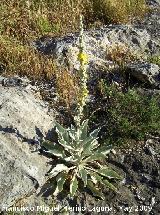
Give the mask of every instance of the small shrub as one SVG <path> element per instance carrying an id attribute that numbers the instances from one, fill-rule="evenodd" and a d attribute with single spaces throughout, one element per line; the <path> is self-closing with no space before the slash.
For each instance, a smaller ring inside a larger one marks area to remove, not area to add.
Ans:
<path id="1" fill-rule="evenodd" d="M 160 66 L 160 55 L 153 55 L 155 56 L 148 57 L 148 61 L 151 63 L 156 64 Z"/>
<path id="2" fill-rule="evenodd" d="M 134 89 L 129 89 L 128 92 L 124 93 L 120 91 L 114 86 L 110 86 L 104 83 L 102 93 L 107 98 L 106 111 L 107 115 L 106 124 L 106 133 L 108 134 L 107 138 L 113 141 L 113 139 L 117 141 L 121 140 L 124 141 L 130 139 L 141 140 L 145 138 L 146 134 L 160 132 L 160 96 L 146 96 L 139 93 Z"/>

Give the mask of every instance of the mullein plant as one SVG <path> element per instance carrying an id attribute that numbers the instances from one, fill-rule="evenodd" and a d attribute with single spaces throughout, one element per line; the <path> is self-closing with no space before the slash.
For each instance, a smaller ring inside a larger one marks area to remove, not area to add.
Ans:
<path id="1" fill-rule="evenodd" d="M 80 88 L 77 107 L 77 116 L 74 118 L 75 122 L 75 126 L 71 125 L 71 127 L 66 129 L 58 123 L 56 121 L 56 131 L 58 135 L 58 143 L 53 143 L 46 141 L 43 142 L 42 145 L 47 151 L 49 153 L 57 157 L 58 161 L 57 165 L 50 171 L 48 175 L 48 179 L 56 181 L 56 188 L 54 192 L 55 197 L 59 193 L 63 191 L 64 185 L 69 185 L 69 189 L 68 189 L 70 197 L 74 197 L 76 194 L 81 184 L 86 187 L 92 192 L 94 196 L 97 196 L 103 199 L 104 197 L 101 191 L 104 185 L 115 191 L 117 191 L 116 187 L 112 184 L 110 180 L 117 179 L 121 179 L 121 177 L 114 171 L 107 166 L 103 164 L 107 156 L 110 152 L 111 148 L 110 146 L 100 146 L 97 140 L 98 138 L 99 128 L 88 134 L 88 120 L 82 120 L 84 107 L 86 103 L 88 95 L 87 82 L 88 75 L 87 74 L 87 70 L 88 58 L 85 52 L 84 38 L 82 17 L 81 15 L 80 20 L 79 52 L 78 59 L 80 66 L 79 72 L 80 74 Z"/>

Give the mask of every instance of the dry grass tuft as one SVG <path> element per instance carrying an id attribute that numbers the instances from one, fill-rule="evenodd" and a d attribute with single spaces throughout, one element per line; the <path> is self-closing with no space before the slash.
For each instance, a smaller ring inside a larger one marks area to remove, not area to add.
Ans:
<path id="1" fill-rule="evenodd" d="M 112 61 L 119 65 L 119 66 L 123 66 L 126 63 L 132 62 L 138 59 L 138 55 L 126 45 L 122 43 L 116 43 L 111 46 L 108 46 L 106 52 L 106 57 L 107 59 Z"/>
<path id="2" fill-rule="evenodd" d="M 45 0 L 47 1 L 41 0 L 1 0 L 0 10 L 1 10 L 0 18 L 1 20 L 0 30 L 1 34 L 5 34 L 6 35 L 15 37 L 19 40 L 24 42 L 29 41 L 34 38 L 47 34 L 48 35 L 49 33 L 56 36 L 61 35 L 78 30 L 79 22 L 79 17 L 80 13 L 85 13 L 86 8 L 89 3 L 89 0 L 83 1 L 85 0 Z"/>
<path id="3" fill-rule="evenodd" d="M 39 37 L 45 35 L 58 36 L 67 34 L 69 32 L 73 32 L 78 30 L 79 24 L 79 14 L 85 10 L 82 3 L 85 0 L 76 0 L 78 1 L 70 0 L 45 0 L 1 0 L 0 9 L 1 13 L 0 14 L 0 57 L 0 69 L 3 67 L 8 75 L 11 74 L 26 75 L 30 77 L 36 78 L 45 77 L 50 77 L 55 71 L 55 67 L 54 62 L 46 57 L 39 54 L 31 47 L 29 47 L 30 42 Z"/>
<path id="4" fill-rule="evenodd" d="M 66 69 L 64 67 L 64 69 L 57 73 L 56 76 L 56 85 L 57 91 L 61 99 L 61 103 L 62 101 L 68 109 L 72 109 L 71 108 L 74 103 L 76 103 L 79 89 L 78 80 L 77 76 L 73 74 L 69 74 L 71 73 Z"/>
<path id="5" fill-rule="evenodd" d="M 135 17 L 138 18 L 138 17 L 141 18 L 143 17 L 147 10 L 146 1 L 144 0 L 118 0 L 120 1 L 114 0 L 92 0 L 93 4 L 93 8 L 95 15 L 104 20 L 104 22 L 115 23 L 115 24 L 122 23 L 130 23 Z"/>
<path id="6" fill-rule="evenodd" d="M 41 55 L 38 53 L 33 49 L 26 45 L 22 45 L 20 44 L 16 41 L 12 41 L 8 38 L 0 36 L 0 63 L 3 68 L 5 68 L 5 72 L 7 76 L 14 74 L 17 74 L 21 76 L 27 76 L 33 79 L 48 78 L 49 78 L 55 73 L 56 69 L 55 62 L 54 64 L 53 60 Z"/>

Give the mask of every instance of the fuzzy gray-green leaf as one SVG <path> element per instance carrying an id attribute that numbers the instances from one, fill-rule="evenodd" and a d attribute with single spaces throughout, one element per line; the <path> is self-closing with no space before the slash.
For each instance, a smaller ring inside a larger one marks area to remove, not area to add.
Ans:
<path id="1" fill-rule="evenodd" d="M 108 168 L 108 167 L 104 167 L 99 170 L 96 170 L 99 174 L 106 177 L 110 179 L 112 178 L 121 179 L 121 177 L 113 170 Z"/>
<path id="2" fill-rule="evenodd" d="M 94 169 L 93 171 L 90 170 L 88 171 L 91 177 L 93 176 L 97 182 L 95 183 L 101 182 L 103 179 L 103 177 L 102 177 L 95 172 L 94 173 Z"/>
<path id="3" fill-rule="evenodd" d="M 65 151 L 62 151 L 58 149 L 55 149 L 48 151 L 55 156 L 63 158 L 66 156 L 64 152 Z"/>
<path id="4" fill-rule="evenodd" d="M 66 151 L 71 150 L 75 150 L 72 146 L 68 144 L 68 141 L 67 143 L 64 139 L 60 139 L 62 140 L 59 140 L 59 144 L 63 146 L 65 150 L 68 150 Z"/>
<path id="5" fill-rule="evenodd" d="M 97 138 L 97 136 L 100 130 L 100 128 L 96 129 L 90 133 L 90 136 L 94 137 L 92 138 Z"/>
<path id="6" fill-rule="evenodd" d="M 49 141 L 43 141 L 41 144 L 41 146 L 44 146 L 47 150 L 51 150 L 55 149 L 55 143 L 53 143 Z"/>
<path id="7" fill-rule="evenodd" d="M 84 169 L 80 169 L 79 174 L 80 172 L 80 176 L 84 183 L 84 186 L 88 185 L 87 184 L 87 171 Z"/>
<path id="8" fill-rule="evenodd" d="M 113 147 L 110 145 L 106 146 L 102 146 L 97 149 L 97 152 L 101 153 L 105 155 L 109 154 L 111 150 Z"/>
<path id="9" fill-rule="evenodd" d="M 74 196 L 78 188 L 78 182 L 76 176 L 77 175 L 74 175 L 71 181 L 70 188 L 70 193 L 72 197 Z"/>
<path id="10" fill-rule="evenodd" d="M 94 172 L 90 171 L 89 170 L 90 175 L 92 175 L 96 178 L 97 182 L 99 182 L 103 185 L 115 191 L 117 191 L 117 188 L 107 180 L 105 179 L 104 181 L 103 177 Z"/>
<path id="11" fill-rule="evenodd" d="M 94 183 L 90 180 L 87 180 L 87 186 L 91 191 L 93 194 L 94 195 L 104 200 L 104 197 L 102 193 L 99 189 L 95 187 Z"/>
<path id="12" fill-rule="evenodd" d="M 77 157 L 72 155 L 73 156 L 65 157 L 64 160 L 69 163 L 72 162 L 70 163 L 74 163 L 79 159 Z"/>
<path id="13" fill-rule="evenodd" d="M 57 185 L 56 189 L 54 193 L 54 195 L 56 195 L 63 190 L 63 186 L 66 180 L 66 173 L 62 172 L 63 173 L 58 174 L 57 178 L 56 176 Z"/>
<path id="14" fill-rule="evenodd" d="M 65 153 L 64 152 L 63 147 L 62 147 L 58 144 L 52 143 L 48 141 L 43 141 L 41 145 L 45 147 L 45 148 L 49 150 L 48 152 L 58 157 L 64 158 L 65 157 Z"/>
<path id="15" fill-rule="evenodd" d="M 63 133 L 66 132 L 66 129 L 57 122 L 55 122 L 57 132 L 59 133 Z"/>
<path id="16" fill-rule="evenodd" d="M 107 180 L 102 180 L 102 182 L 101 183 L 110 189 L 116 192 L 117 192 L 117 188 L 111 183 Z"/>
<path id="17" fill-rule="evenodd" d="M 54 177 L 60 173 L 60 172 L 67 171 L 68 173 L 69 169 L 69 168 L 63 164 L 57 164 L 52 170 L 49 174 L 50 177 Z"/>
<path id="18" fill-rule="evenodd" d="M 99 153 L 95 152 L 94 154 L 85 159 L 85 162 L 91 162 L 97 160 L 105 160 L 106 158 L 106 156 L 101 153 Z"/>
<path id="19" fill-rule="evenodd" d="M 88 120 L 87 120 L 83 121 L 83 122 L 80 128 L 81 132 L 81 138 L 79 139 L 83 140 L 87 138 L 87 134 L 88 130 L 87 131 L 88 125 Z"/>
<path id="20" fill-rule="evenodd" d="M 57 122 L 55 123 L 56 125 L 56 132 L 57 132 L 59 137 L 63 138 L 66 142 L 69 142 L 69 137 L 67 129 L 66 129 Z"/>
<path id="21" fill-rule="evenodd" d="M 94 140 L 95 142 L 95 139 L 91 136 L 90 136 L 84 140 L 83 145 L 83 152 L 85 153 L 89 153 L 87 152 L 91 151 L 92 147 L 91 149 L 91 146 Z"/>

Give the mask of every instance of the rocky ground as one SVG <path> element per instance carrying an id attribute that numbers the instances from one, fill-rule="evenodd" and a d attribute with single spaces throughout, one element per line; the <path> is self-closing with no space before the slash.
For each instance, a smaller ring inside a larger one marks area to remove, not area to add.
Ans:
<path id="1" fill-rule="evenodd" d="M 160 175 L 159 162 L 160 162 L 159 158 L 159 138 L 155 139 L 149 139 L 145 142 L 140 143 L 135 143 L 131 145 L 126 149 L 121 149 L 114 155 L 109 157 L 109 164 L 113 165 L 114 168 L 118 170 L 124 175 L 124 179 L 121 183 L 119 190 L 119 194 L 111 196 L 107 191 L 106 193 L 106 203 L 102 202 L 99 206 L 103 205 L 103 206 L 107 205 L 110 209 L 110 214 L 159 214 L 160 210 L 160 201 L 159 197 L 160 195 L 159 191 L 160 186 L 159 179 Z M 107 210 L 106 213 L 101 212 L 101 214 L 107 214 Z"/>
<path id="2" fill-rule="evenodd" d="M 28 84 L 19 84 L 19 87 L 14 82 L 14 86 L 6 87 L 1 86 L 1 123 L 1 163 L 2 163 L 0 175 L 3 179 L 1 181 L 1 208 L 12 206 L 19 208 L 23 206 L 28 210 L 32 209 L 36 210 L 40 206 L 44 206 L 38 210 L 45 211 L 49 214 L 55 214 L 64 213 L 64 207 L 66 207 L 70 214 L 135 214 L 139 215 L 143 214 L 156 215 L 160 213 L 160 167 L 160 138 L 155 136 L 148 136 L 146 140 L 141 142 L 137 142 L 121 147 L 116 147 L 107 160 L 108 165 L 109 165 L 123 176 L 123 180 L 115 184 L 118 188 L 118 193 L 114 193 L 107 189 L 103 191 L 105 195 L 105 200 L 101 200 L 94 197 L 87 191 L 82 191 L 75 200 L 70 200 L 63 194 L 54 199 L 50 195 L 52 190 L 45 186 L 45 174 L 51 166 L 51 158 L 45 155 L 43 151 L 37 154 L 40 139 L 47 135 L 50 136 L 48 130 L 52 129 L 52 114 L 49 116 L 47 112 L 46 105 L 39 101 L 39 94 L 35 93 L 35 88 Z M 32 114 L 28 120 L 26 109 L 33 109 Z M 59 210 L 52 212 L 47 212 L 49 209 Z M 41 115 L 43 112 L 43 124 L 41 121 Z M 30 214 L 30 212 L 25 212 L 24 214 Z M 9 214 L 4 211 L 2 214 Z M 34 211 L 34 214 L 41 214 Z M 10 187 L 5 185 L 10 183 Z M 29 125 L 30 130 L 26 129 Z M 11 93 L 14 96 L 10 97 Z M 5 120 L 2 119 L 5 115 Z M 21 108 L 18 107 L 22 104 Z"/>

